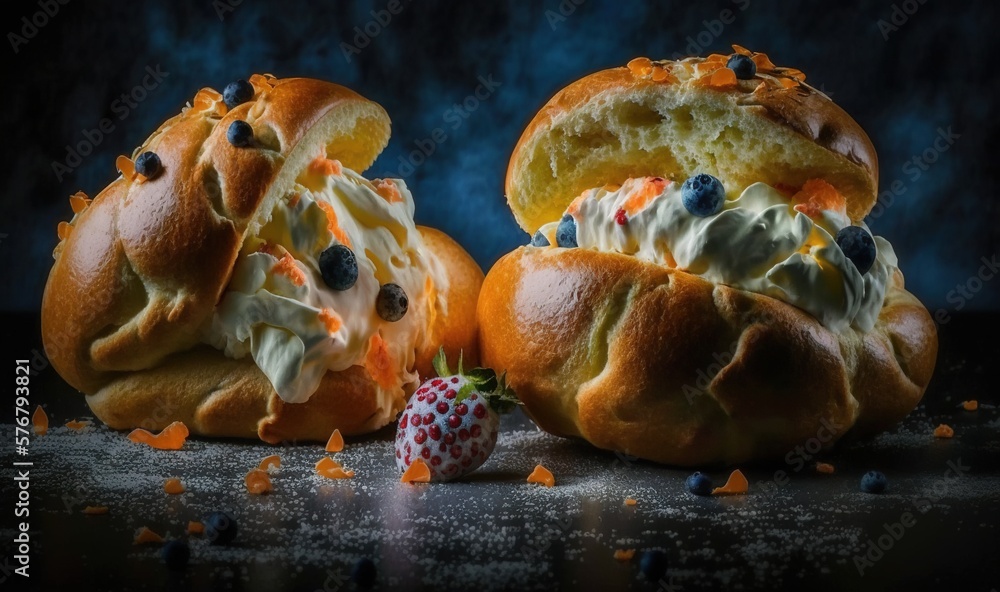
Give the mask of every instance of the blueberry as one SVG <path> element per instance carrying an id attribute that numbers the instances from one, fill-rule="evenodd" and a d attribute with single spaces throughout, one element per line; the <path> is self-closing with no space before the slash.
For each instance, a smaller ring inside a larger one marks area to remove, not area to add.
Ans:
<path id="1" fill-rule="evenodd" d="M 570 214 L 565 214 L 559 223 L 556 233 L 556 240 L 557 246 L 567 248 L 574 248 L 578 246 L 577 237 L 577 225 L 575 220 Z"/>
<path id="2" fill-rule="evenodd" d="M 228 109 L 232 109 L 237 106 L 250 100 L 254 97 L 254 87 L 246 80 L 241 79 L 230 83 L 225 88 L 223 94 L 223 99 Z"/>
<path id="3" fill-rule="evenodd" d="M 358 266 L 355 254 L 350 248 L 344 245 L 338 244 L 328 248 L 321 253 L 318 263 L 322 277 L 327 286 L 334 290 L 342 291 L 350 289 L 356 282 L 358 278 Z"/>
<path id="4" fill-rule="evenodd" d="M 376 310 L 379 316 L 384 320 L 390 322 L 395 322 L 401 319 L 406 314 L 408 307 L 408 298 L 403 288 L 396 284 L 388 283 L 381 286 L 376 302 Z"/>
<path id="5" fill-rule="evenodd" d="M 227 513 L 222 511 L 216 511 L 208 514 L 204 520 L 204 535 L 211 544 L 225 545 L 233 541 L 237 533 L 237 523 L 234 517 Z"/>
<path id="6" fill-rule="evenodd" d="M 139 155 L 135 162 L 135 171 L 148 179 L 151 179 L 158 175 L 162 168 L 162 164 L 160 159 L 156 153 L 148 151 Z"/>
<path id="7" fill-rule="evenodd" d="M 188 563 L 190 556 L 190 551 L 189 546 L 185 542 L 178 540 L 171 540 L 164 545 L 161 550 L 161 556 L 168 569 L 172 571 L 181 571 L 185 569 Z"/>
<path id="8" fill-rule="evenodd" d="M 369 588 L 374 585 L 377 575 L 376 567 L 373 561 L 366 557 L 356 562 L 351 571 L 350 579 L 361 588 Z"/>
<path id="9" fill-rule="evenodd" d="M 876 494 L 884 492 L 887 487 L 888 483 L 887 479 L 883 473 L 874 470 L 866 473 L 862 478 L 860 484 L 861 491 L 868 493 L 874 493 Z"/>
<path id="10" fill-rule="evenodd" d="M 711 480 L 708 476 L 699 472 L 695 472 L 687 478 L 685 485 L 688 491 L 693 494 L 701 496 L 707 496 L 711 494 L 713 488 Z"/>
<path id="11" fill-rule="evenodd" d="M 640 560 L 640 570 L 649 581 L 657 582 L 666 574 L 668 563 L 666 554 L 662 551 L 658 550 L 650 550 L 643 553 Z"/>
<path id="12" fill-rule="evenodd" d="M 868 273 L 876 258 L 876 247 L 872 236 L 863 228 L 859 226 L 847 226 L 839 231 L 836 236 L 836 241 L 847 258 L 851 260 L 861 274 Z"/>
<path id="13" fill-rule="evenodd" d="M 733 54 L 727 62 L 726 67 L 734 71 L 737 79 L 744 80 L 752 79 L 756 73 L 756 64 L 750 57 L 739 54 Z"/>
<path id="14" fill-rule="evenodd" d="M 227 139 L 233 146 L 240 147 L 246 147 L 253 141 L 253 128 L 246 122 L 241 120 L 237 120 L 232 122 L 227 131 Z"/>
<path id="15" fill-rule="evenodd" d="M 539 230 L 533 236 L 531 240 L 531 245 L 533 246 L 540 247 L 549 246 L 550 243 L 546 236 Z"/>
<path id="16" fill-rule="evenodd" d="M 706 174 L 698 174 L 687 179 L 682 185 L 681 194 L 683 205 L 692 215 L 700 217 L 707 217 L 718 213 L 722 208 L 725 198 L 725 192 L 722 184 L 716 177 Z"/>

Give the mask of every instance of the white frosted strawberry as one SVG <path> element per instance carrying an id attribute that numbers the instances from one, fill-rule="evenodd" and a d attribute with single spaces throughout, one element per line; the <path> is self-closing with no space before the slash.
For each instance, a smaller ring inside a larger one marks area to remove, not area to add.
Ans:
<path id="1" fill-rule="evenodd" d="M 500 414 L 508 412 L 518 404 L 515 394 L 506 384 L 505 374 L 498 378 L 494 370 L 479 368 L 464 372 L 460 355 L 457 374 L 451 374 L 443 348 L 434 359 L 434 367 L 439 376 L 423 383 L 415 392 L 399 420 L 395 444 L 396 464 L 404 473 L 418 457 L 429 467 L 432 481 L 448 481 L 466 475 L 483 464 L 494 449 L 497 439 Z"/>

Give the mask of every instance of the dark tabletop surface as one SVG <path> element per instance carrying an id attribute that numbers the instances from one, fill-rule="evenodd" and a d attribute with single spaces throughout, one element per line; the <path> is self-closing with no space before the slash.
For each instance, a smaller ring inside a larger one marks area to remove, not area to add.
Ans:
<path id="1" fill-rule="evenodd" d="M 1000 588 L 1000 423 L 997 389 L 999 315 L 955 315 L 940 329 L 941 351 L 935 376 L 922 405 L 897 428 L 874 439 L 811 455 L 805 450 L 772 463 L 740 466 L 752 484 L 745 496 L 699 498 L 684 492 L 684 479 L 690 472 L 621 457 L 539 432 L 520 412 L 505 418 L 497 449 L 484 467 L 463 483 L 401 485 L 392 456 L 391 428 L 349 443 L 336 459 L 357 472 L 354 480 L 330 481 L 313 475 L 312 466 L 325 454 L 318 445 L 273 447 L 257 442 L 189 440 L 180 452 L 159 451 L 136 445 L 97 422 L 77 433 L 63 424 L 90 415 L 82 397 L 65 384 L 40 355 L 37 317 L 6 315 L 8 356 L 36 360 L 29 400 L 49 412 L 49 434 L 32 439 L 27 456 L 16 456 L 8 443 L 2 467 L 4 519 L 0 528 L 0 590 L 353 590 L 349 569 L 362 556 L 375 560 L 379 589 L 587 589 L 688 590 L 705 589 L 996 590 Z M 30 461 L 30 579 L 14 575 L 15 461 Z M 219 508 L 236 515 L 240 529 L 234 545 L 221 547 L 184 533 L 186 523 Z M 191 563 L 184 573 L 170 573 L 163 565 L 157 545 L 133 545 L 133 531 L 142 526 L 191 544 Z M 282 468 L 272 476 L 275 491 L 265 496 L 250 496 L 242 483 L 245 473 L 272 452 L 282 456 Z M 650 548 L 664 550 L 671 566 L 661 582 L 647 582 L 638 571 L 639 556 Z M 877 468 L 889 477 L 889 490 L 880 496 L 857 490 L 862 473 Z M 553 470 L 558 484 L 549 490 L 524 481 L 538 462 Z M 6 404 L 1 427 L 7 442 L 14 440 L 13 404 Z M 163 493 L 163 480 L 179 476 L 188 491 L 175 497 Z M 935 439 L 931 432 L 941 422 L 954 427 L 954 439 Z M 81 511 L 88 505 L 108 506 L 108 515 L 87 517 Z M 724 481 L 731 468 L 709 467 L 713 479 Z M 816 459 L 835 465 L 834 474 L 817 473 Z M 618 550 L 638 550 L 631 562 L 614 559 Z M 961 401 L 978 400 L 978 411 L 963 411 Z"/>

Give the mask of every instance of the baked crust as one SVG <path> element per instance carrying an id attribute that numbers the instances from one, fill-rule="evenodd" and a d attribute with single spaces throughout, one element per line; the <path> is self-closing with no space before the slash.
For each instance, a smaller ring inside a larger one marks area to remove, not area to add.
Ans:
<path id="1" fill-rule="evenodd" d="M 353 366 L 341 372 L 327 372 L 316 392 L 305 403 L 289 404 L 280 399 L 264 374 L 249 357 L 239 360 L 229 359 L 220 351 L 207 346 L 200 346 L 170 356 L 154 367 L 121 375 L 88 397 L 87 402 L 97 417 L 115 430 L 139 427 L 157 431 L 174 421 L 184 421 L 192 434 L 219 437 L 257 437 L 269 443 L 288 441 L 325 441 L 336 428 L 348 436 L 370 432 L 383 426 L 385 417 L 393 418 L 406 402 L 402 397 L 391 401 L 392 409 L 382 409 L 375 381 L 364 366 Z M 415 368 L 422 378 L 432 373 L 431 361 L 439 346 L 456 359 L 460 350 L 471 364 L 478 363 L 476 304 L 483 279 L 482 271 L 460 246 L 440 231 L 418 226 L 430 254 L 439 258 L 448 273 L 448 287 L 439 295 L 448 305 L 438 311 L 430 328 L 430 338 L 417 349 Z"/>
<path id="2" fill-rule="evenodd" d="M 667 464 L 689 466 L 782 456 L 813 438 L 828 447 L 846 433 L 875 433 L 902 419 L 919 401 L 932 375 L 937 353 L 936 327 L 926 309 L 904 289 L 902 273 L 894 277 L 875 328 L 866 334 L 850 329 L 841 334 L 830 332 L 808 313 L 769 297 L 715 284 L 688 273 L 647 263 L 629 256 L 592 250 L 522 247 L 501 258 L 486 277 L 478 308 L 483 364 L 507 371 L 511 383 L 538 426 L 557 435 L 584 438 L 596 446 Z"/>
<path id="3" fill-rule="evenodd" d="M 722 87 L 708 86 L 700 76 L 710 77 L 709 57 L 651 63 L 671 73 L 671 77 L 657 82 L 650 73 L 640 74 L 638 68 L 617 67 L 586 76 L 557 92 L 529 122 L 513 151 L 506 176 L 506 198 L 519 224 L 529 234 L 545 223 L 557 220 L 573 198 L 586 189 L 621 183 L 629 177 L 658 176 L 682 181 L 695 173 L 708 173 L 720 178 L 732 198 L 753 182 L 799 187 L 811 178 L 823 178 L 846 198 L 848 215 L 857 223 L 872 209 L 877 196 L 878 170 L 876 153 L 866 133 L 847 113 L 820 92 L 801 81 L 806 77 L 796 69 L 758 67 L 758 77 Z"/>

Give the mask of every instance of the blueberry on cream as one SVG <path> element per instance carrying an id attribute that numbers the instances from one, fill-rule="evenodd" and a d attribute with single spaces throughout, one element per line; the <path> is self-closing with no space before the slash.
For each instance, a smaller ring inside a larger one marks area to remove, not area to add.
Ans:
<path id="1" fill-rule="evenodd" d="M 572 215 L 566 214 L 560 221 L 556 229 L 556 238 L 557 246 L 565 248 L 574 248 L 578 246 L 577 231 L 577 225 L 576 221 Z"/>
<path id="2" fill-rule="evenodd" d="M 383 285 L 380 289 L 376 303 L 376 309 L 379 317 L 388 322 L 396 322 L 404 317 L 408 309 L 408 299 L 403 288 L 396 284 L 390 283 Z"/>
<path id="3" fill-rule="evenodd" d="M 716 177 L 706 174 L 698 174 L 687 179 L 682 185 L 681 196 L 685 207 L 693 216 L 705 217 L 715 215 L 722 209 L 725 198 L 725 193 L 723 185 Z"/>
<path id="4" fill-rule="evenodd" d="M 549 246 L 550 244 L 549 239 L 540 231 L 536 231 L 531 240 L 531 246 L 542 247 Z"/>
<path id="5" fill-rule="evenodd" d="M 867 273 L 875 262 L 877 250 L 874 240 L 869 232 L 858 226 L 846 226 L 838 231 L 836 235 L 836 241 L 845 255 L 855 266 L 862 275 Z"/>
<path id="6" fill-rule="evenodd" d="M 321 253 L 318 263 L 324 283 L 333 290 L 344 291 L 354 286 L 358 277 L 358 269 L 357 260 L 352 250 L 344 245 L 337 244 L 332 246 Z"/>

